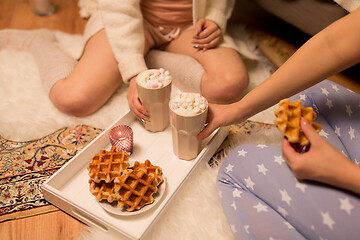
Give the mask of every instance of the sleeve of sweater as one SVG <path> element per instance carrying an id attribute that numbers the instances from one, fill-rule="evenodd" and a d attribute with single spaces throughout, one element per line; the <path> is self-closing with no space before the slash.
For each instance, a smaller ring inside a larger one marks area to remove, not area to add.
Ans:
<path id="1" fill-rule="evenodd" d="M 226 30 L 227 22 L 231 15 L 234 7 L 235 1 L 236 0 L 207 0 L 207 4 L 206 9 L 205 16 L 204 18 L 214 21 L 220 28 L 225 34 Z"/>
<path id="2" fill-rule="evenodd" d="M 104 0 L 98 0 L 103 22 L 108 39 L 114 55 L 118 63 L 118 67 L 124 82 L 128 84 L 130 78 L 147 69 L 143 54 L 145 43 L 142 14 L 140 8 L 140 0 L 128 0 L 124 1 Z"/>

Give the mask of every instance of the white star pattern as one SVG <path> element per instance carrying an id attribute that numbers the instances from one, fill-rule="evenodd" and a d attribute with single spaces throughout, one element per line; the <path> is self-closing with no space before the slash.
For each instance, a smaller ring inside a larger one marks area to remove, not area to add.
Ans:
<path id="1" fill-rule="evenodd" d="M 319 133 L 319 135 L 324 137 L 327 138 L 328 138 L 328 136 L 329 134 L 322 129 L 321 129 Z"/>
<path id="2" fill-rule="evenodd" d="M 241 198 L 241 193 L 242 195 L 243 191 L 239 191 L 236 187 L 232 193 L 234 198 L 236 197 Z"/>
<path id="3" fill-rule="evenodd" d="M 351 210 L 354 209 L 354 206 L 350 203 L 348 198 L 344 198 L 344 199 L 341 198 L 339 199 L 341 203 L 340 209 L 346 211 L 349 216 L 351 214 Z"/>
<path id="4" fill-rule="evenodd" d="M 336 85 L 332 84 L 332 88 L 337 92 L 339 91 L 339 89 Z"/>
<path id="5" fill-rule="evenodd" d="M 282 165 L 283 162 L 285 162 L 282 156 L 281 155 L 279 156 L 274 156 L 274 162 L 279 163 L 277 164 Z"/>
<path id="6" fill-rule="evenodd" d="M 328 211 L 324 212 L 321 211 L 321 215 L 323 220 L 323 224 L 328 226 L 331 230 L 333 230 L 333 226 L 335 223 L 334 221 L 331 217 Z"/>
<path id="7" fill-rule="evenodd" d="M 221 199 L 222 197 L 222 192 L 220 191 L 218 191 L 218 194 Z"/>
<path id="8" fill-rule="evenodd" d="M 237 209 L 235 202 L 233 201 L 230 206 L 234 209 L 235 212 Z"/>
<path id="9" fill-rule="evenodd" d="M 327 105 L 330 110 L 333 106 L 332 100 L 328 99 L 327 100 L 325 105 Z"/>
<path id="10" fill-rule="evenodd" d="M 322 94 L 323 94 L 327 96 L 329 95 L 329 93 L 326 88 L 321 88 Z"/>
<path id="11" fill-rule="evenodd" d="M 244 228 L 247 234 L 249 234 L 249 228 L 250 226 L 249 225 L 245 225 Z"/>
<path id="12" fill-rule="evenodd" d="M 346 111 L 348 114 L 350 118 L 351 116 L 352 112 L 353 113 L 351 109 L 351 106 L 350 105 L 346 105 Z"/>
<path id="13" fill-rule="evenodd" d="M 305 190 L 305 187 L 306 189 L 307 185 L 303 183 L 297 182 L 295 186 L 297 187 L 295 188 L 299 188 L 304 194 Z"/>
<path id="14" fill-rule="evenodd" d="M 284 222 L 284 223 L 288 228 L 289 229 L 294 229 L 294 227 L 288 222 Z"/>
<path id="15" fill-rule="evenodd" d="M 255 209 L 256 207 L 257 213 L 262 212 L 268 212 L 267 206 L 262 204 L 259 202 L 258 203 L 258 204 L 253 206 Z"/>
<path id="16" fill-rule="evenodd" d="M 259 172 L 266 176 L 266 172 L 269 170 L 264 166 L 264 164 L 259 165 L 258 163 L 257 165 L 258 169 L 258 173 Z"/>
<path id="17" fill-rule="evenodd" d="M 357 229 L 342 233 L 340 226 L 352 223 L 360 208 L 351 194 L 341 193 L 332 195 L 331 199 L 327 199 L 326 195 L 311 195 L 314 187 L 306 181 L 296 179 L 288 167 L 280 147 L 266 144 L 260 140 L 256 143 L 241 146 L 235 150 L 223 166 L 220 181 L 226 184 L 223 180 L 228 178 L 232 189 L 226 187 L 221 201 L 228 211 L 236 215 L 238 211 L 246 213 L 245 225 L 233 220 L 234 215 L 228 218 L 232 232 L 245 234 L 259 233 L 264 239 L 278 240 L 278 233 L 283 231 L 289 233 L 289 239 L 296 237 L 296 231 L 305 231 L 318 240 L 330 239 L 334 233 L 348 237 Z M 325 83 L 325 80 L 316 88 L 307 90 L 292 97 L 293 100 L 298 99 L 307 107 L 311 106 L 318 115 L 318 123 L 323 125 L 323 129 L 318 134 L 329 143 L 334 144 L 342 141 L 346 150 L 340 151 L 345 155 L 358 156 L 357 142 L 360 138 L 359 128 L 357 120 L 359 116 L 360 106 L 359 96 L 353 101 L 347 101 L 354 96 L 337 84 Z M 264 221 L 274 213 L 278 215 L 275 228 L 261 231 L 263 226 L 260 222 Z M 244 163 L 250 171 L 242 171 L 238 163 Z M 354 158 L 350 159 L 360 166 L 360 157 L 356 157 L 359 161 Z M 324 187 L 323 192 L 333 191 Z M 231 171 L 237 173 L 237 177 L 232 174 L 230 178 Z M 258 220 L 260 225 L 254 225 Z M 266 189 L 266 194 L 261 192 Z M 290 221 L 295 218 L 296 222 Z M 301 211 L 300 215 L 295 213 Z"/>
<path id="18" fill-rule="evenodd" d="M 240 151 L 238 151 L 238 156 L 243 156 L 244 158 L 247 152 L 243 149 Z"/>
<path id="19" fill-rule="evenodd" d="M 255 183 L 251 180 L 250 176 L 247 178 L 243 180 L 246 182 L 246 187 L 248 188 L 252 188 L 250 189 L 254 190 L 254 187 Z"/>
<path id="20" fill-rule="evenodd" d="M 340 127 L 336 126 L 335 127 L 335 132 L 340 138 L 341 135 L 340 131 Z"/>
<path id="21" fill-rule="evenodd" d="M 235 165 L 233 165 L 229 163 L 227 167 L 226 166 L 226 171 L 227 173 L 232 171 L 234 166 Z"/>
<path id="22" fill-rule="evenodd" d="M 352 140 L 355 138 L 355 129 L 353 129 L 350 125 L 350 129 L 348 133 L 349 133 L 351 141 Z"/>
<path id="23" fill-rule="evenodd" d="M 256 146 L 262 149 L 263 149 L 268 146 L 263 144 L 259 144 Z"/>
<path id="24" fill-rule="evenodd" d="M 281 213 L 282 216 L 284 217 L 288 216 L 288 212 L 283 208 L 282 207 L 278 207 L 278 212 Z"/>
<path id="25" fill-rule="evenodd" d="M 231 224 L 230 227 L 232 232 L 235 233 L 237 232 L 236 227 L 235 225 Z"/>
<path id="26" fill-rule="evenodd" d="M 279 190 L 281 195 L 281 200 L 285 202 L 290 206 L 292 204 L 290 203 L 292 199 L 288 194 L 286 190 L 286 189 L 282 190 Z"/>

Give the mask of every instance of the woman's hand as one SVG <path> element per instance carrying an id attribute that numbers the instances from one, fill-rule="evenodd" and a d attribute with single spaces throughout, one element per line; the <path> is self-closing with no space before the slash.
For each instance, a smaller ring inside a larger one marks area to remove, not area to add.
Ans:
<path id="1" fill-rule="evenodd" d="M 129 107 L 132 112 L 135 116 L 137 118 L 140 120 L 143 119 L 144 121 L 148 121 L 149 120 L 149 116 L 145 108 L 141 103 L 138 97 L 138 95 L 136 83 L 136 76 L 131 79 L 130 80 L 129 86 L 127 94 L 127 98 Z"/>
<path id="2" fill-rule="evenodd" d="M 282 150 L 284 158 L 287 163 L 292 170 L 296 178 L 303 179 L 314 180 L 335 186 L 344 188 L 349 190 L 356 191 L 354 188 L 349 189 L 350 185 L 348 182 L 352 182 L 351 176 L 355 171 L 358 176 L 359 168 L 342 153 L 333 147 L 317 133 L 305 118 L 301 118 L 301 127 L 304 133 L 310 141 L 310 147 L 308 151 L 304 153 L 299 153 L 294 149 L 292 147 L 288 141 L 284 138 L 282 145 Z"/>
<path id="3" fill-rule="evenodd" d="M 195 34 L 193 38 L 193 41 L 194 47 L 204 51 L 216 47 L 223 42 L 223 35 L 221 30 L 217 25 L 217 24 L 212 21 L 201 18 L 196 22 L 195 27 Z"/>
<path id="4" fill-rule="evenodd" d="M 214 131 L 219 127 L 224 126 L 226 126 L 236 122 L 235 118 L 236 114 L 232 105 L 225 105 L 209 104 L 207 119 L 207 126 L 199 133 L 197 137 L 198 141 L 200 141 L 204 139 L 210 135 Z"/>

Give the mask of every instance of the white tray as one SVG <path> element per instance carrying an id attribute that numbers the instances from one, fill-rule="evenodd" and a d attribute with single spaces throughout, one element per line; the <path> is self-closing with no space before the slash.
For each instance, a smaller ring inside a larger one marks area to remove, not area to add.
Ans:
<path id="1" fill-rule="evenodd" d="M 204 148 L 199 154 L 196 159 L 188 161 L 181 160 L 174 155 L 172 149 L 171 126 L 162 132 L 154 133 L 149 132 L 128 112 L 108 128 L 45 182 L 42 186 L 42 190 L 46 200 L 81 221 L 88 225 L 97 227 L 105 231 L 118 233 L 130 239 L 141 239 L 146 238 L 147 234 L 154 223 L 165 210 L 182 185 L 201 160 L 209 160 L 228 134 L 228 128 L 220 128 L 204 141 Z M 158 201 L 154 207 L 143 213 L 131 216 L 119 216 L 109 213 L 103 209 L 93 195 L 89 191 L 87 164 L 91 161 L 91 157 L 95 154 L 99 153 L 101 149 L 110 149 L 111 145 L 108 135 L 111 128 L 118 125 L 128 125 L 133 129 L 134 139 L 134 145 L 133 152 L 129 159 L 142 162 L 149 158 L 153 165 L 161 166 L 166 180 L 166 187 L 165 192 L 161 199 L 154 199 Z"/>

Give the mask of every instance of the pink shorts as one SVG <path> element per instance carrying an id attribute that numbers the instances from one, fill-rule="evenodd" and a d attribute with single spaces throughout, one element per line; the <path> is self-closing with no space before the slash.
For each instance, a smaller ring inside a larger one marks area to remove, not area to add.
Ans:
<path id="1" fill-rule="evenodd" d="M 179 36 L 180 32 L 192 26 L 192 23 L 184 27 L 178 27 L 176 26 L 172 27 L 168 27 L 154 26 L 144 19 L 143 23 L 144 29 L 145 38 L 151 48 L 161 49 L 163 47 L 168 43 L 175 39 Z M 104 28 L 100 13 L 96 10 L 91 16 L 86 26 L 84 33 L 84 39 L 86 43 L 93 35 L 99 31 Z"/>
<path id="2" fill-rule="evenodd" d="M 192 26 L 191 24 L 188 25 L 184 27 L 169 27 L 155 26 L 151 24 L 146 20 L 144 19 L 143 21 L 144 31 L 146 42 L 148 42 L 151 50 L 151 48 L 161 49 L 167 44 L 178 37 L 181 32 L 182 31 Z"/>

